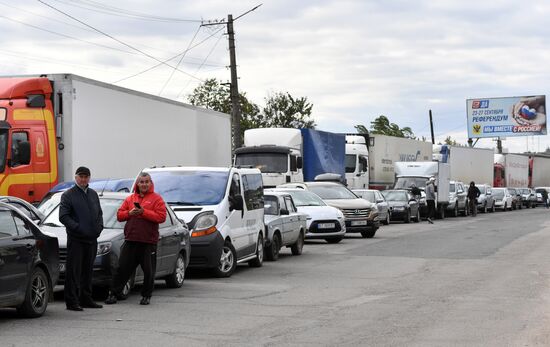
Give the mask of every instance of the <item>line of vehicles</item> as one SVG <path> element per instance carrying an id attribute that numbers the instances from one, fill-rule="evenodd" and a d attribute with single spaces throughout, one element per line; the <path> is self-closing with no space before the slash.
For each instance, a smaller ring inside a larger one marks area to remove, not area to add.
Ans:
<path id="1" fill-rule="evenodd" d="M 0 233 L 0 281 L 18 277 L 19 284 L 1 287 L 0 306 L 16 306 L 26 316 L 40 316 L 46 308 L 53 285 L 63 283 L 66 246 L 65 230 L 58 220 L 59 187 L 52 189 L 57 183 L 71 180 L 75 167 L 84 163 L 91 168 L 95 177 L 131 177 L 141 170 L 149 173 L 167 204 L 168 218 L 161 228 L 157 277 L 172 287 L 182 286 L 188 266 L 209 269 L 217 277 L 230 277 L 241 262 L 260 268 L 265 258 L 276 261 L 281 247 L 289 247 L 293 255 L 301 255 L 305 239 L 323 239 L 330 243 L 339 243 L 346 233 L 358 232 L 364 238 L 373 238 L 381 225 L 396 220 L 419 222 L 427 211 L 423 190 L 430 176 L 436 179 L 438 216 L 468 214 L 464 197 L 468 182 L 474 179 L 483 193 L 477 204 L 482 211 L 531 205 L 536 194 L 528 188 L 491 188 L 495 170 L 492 150 L 447 146 L 435 147 L 426 142 L 380 135 L 338 134 L 308 129 L 253 129 L 245 132 L 244 147 L 236 150 L 231 160 L 230 119 L 227 115 L 132 91 L 73 75 L 62 74 L 30 77 L 0 78 L 0 195 L 6 197 L 0 209 L 7 221 Z M 123 224 L 116 221 L 116 209 L 130 189 L 125 183 L 133 179 L 94 181 L 101 196 L 106 228 L 99 241 L 95 266 L 95 285 L 106 287 L 118 262 L 119 249 L 123 241 Z M 523 183 L 515 172 L 525 167 L 514 162 L 510 153 L 502 171 L 507 185 Z M 545 160 L 528 160 L 526 173 L 539 171 Z M 139 270 L 127 283 L 125 295 L 143 278 Z M 22 200 L 32 203 L 42 202 L 39 210 Z M 18 254 L 19 263 L 6 265 L 14 260 L 13 254 Z M 171 166 L 175 157 L 182 166 Z M 532 174 L 532 181 L 546 179 Z"/>

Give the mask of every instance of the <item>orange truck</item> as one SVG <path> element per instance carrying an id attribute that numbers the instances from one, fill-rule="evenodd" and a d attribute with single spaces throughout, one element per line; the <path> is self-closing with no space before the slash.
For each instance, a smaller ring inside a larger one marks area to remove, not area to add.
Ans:
<path id="1" fill-rule="evenodd" d="M 31 202 L 38 202 L 57 182 L 73 180 L 76 167 L 83 165 L 90 167 L 93 178 L 132 178 L 144 167 L 169 165 L 204 166 L 229 166 L 231 161 L 231 132 L 229 115 L 123 88 L 71 74 L 53 74 L 49 75 L 14 77 L 0 77 L 0 195 L 16 196 Z"/>

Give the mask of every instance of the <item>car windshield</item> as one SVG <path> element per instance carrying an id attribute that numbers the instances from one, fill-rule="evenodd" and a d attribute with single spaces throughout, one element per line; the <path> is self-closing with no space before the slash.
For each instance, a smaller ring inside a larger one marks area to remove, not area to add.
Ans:
<path id="1" fill-rule="evenodd" d="M 356 164 L 356 155 L 352 154 L 346 154 L 345 159 L 345 172 L 347 173 L 351 173 L 355 172 Z"/>
<path id="2" fill-rule="evenodd" d="M 284 173 L 288 171 L 288 155 L 284 153 L 241 153 L 236 156 L 235 165 L 240 166 L 252 166 L 257 168 L 263 173 Z"/>
<path id="3" fill-rule="evenodd" d="M 376 199 L 374 191 L 356 191 L 355 193 L 360 196 L 360 197 L 369 201 L 370 202 L 376 202 Z"/>
<path id="4" fill-rule="evenodd" d="M 492 192 L 492 196 L 496 198 L 503 198 L 504 196 L 504 190 L 502 189 L 493 189 Z"/>
<path id="5" fill-rule="evenodd" d="M 118 222 L 116 214 L 124 199 L 114 198 L 105 198 L 101 197 L 100 200 L 100 204 L 102 209 L 103 215 L 104 229 L 123 229 L 126 222 Z M 50 214 L 43 220 L 41 224 L 53 226 L 63 226 L 59 219 L 59 201 L 57 201 L 57 204 Z"/>
<path id="6" fill-rule="evenodd" d="M 408 201 L 408 197 L 406 192 L 402 191 L 383 191 L 382 193 L 387 201 Z"/>
<path id="7" fill-rule="evenodd" d="M 486 187 L 484 186 L 475 186 L 479 189 L 481 194 L 485 194 L 486 192 Z"/>
<path id="8" fill-rule="evenodd" d="M 531 194 L 530 190 L 526 188 L 525 188 L 521 190 L 522 194 Z"/>
<path id="9" fill-rule="evenodd" d="M 155 192 L 161 195 L 168 204 L 178 205 L 197 205 L 201 206 L 208 205 L 216 205 L 222 200 L 225 195 L 226 189 L 228 183 L 229 171 L 150 171 L 149 173 L 154 183 Z"/>
<path id="10" fill-rule="evenodd" d="M 0 173 L 4 172 L 6 163 L 7 147 L 8 138 L 8 134 L 6 129 L 0 129 Z"/>
<path id="11" fill-rule="evenodd" d="M 420 177 L 399 177 L 396 182 L 395 185 L 395 189 L 408 189 L 412 187 L 413 185 L 419 188 L 419 189 L 423 189 L 426 187 L 427 179 L 428 178 Z"/>
<path id="12" fill-rule="evenodd" d="M 286 193 L 290 194 L 296 206 L 324 206 L 326 205 L 318 196 L 313 193 L 306 191 L 286 191 Z"/>
<path id="13" fill-rule="evenodd" d="M 456 185 L 453 183 L 451 183 L 449 187 L 449 191 L 450 193 L 454 193 L 456 190 Z"/>
<path id="14" fill-rule="evenodd" d="M 269 215 L 278 215 L 278 198 L 275 196 L 269 195 L 265 195 L 264 198 L 264 214 Z"/>
<path id="15" fill-rule="evenodd" d="M 343 186 L 337 185 L 313 185 L 308 187 L 311 191 L 317 195 L 322 199 L 357 199 L 358 197 L 349 190 Z"/>

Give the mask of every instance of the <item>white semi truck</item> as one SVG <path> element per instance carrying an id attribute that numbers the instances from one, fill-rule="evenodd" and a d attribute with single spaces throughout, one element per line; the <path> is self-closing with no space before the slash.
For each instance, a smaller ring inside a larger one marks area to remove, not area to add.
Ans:
<path id="1" fill-rule="evenodd" d="M 346 183 L 349 188 L 369 188 L 369 155 L 368 142 L 369 136 L 365 134 L 346 134 L 346 144 L 345 151 L 346 157 L 345 161 Z"/>
<path id="2" fill-rule="evenodd" d="M 494 149 L 488 149 L 443 145 L 433 145 L 433 159 L 441 162 L 450 164 L 450 179 L 454 181 L 460 181 L 468 185 L 472 180 L 477 184 L 487 184 L 491 185 L 493 182 L 493 165 Z"/>

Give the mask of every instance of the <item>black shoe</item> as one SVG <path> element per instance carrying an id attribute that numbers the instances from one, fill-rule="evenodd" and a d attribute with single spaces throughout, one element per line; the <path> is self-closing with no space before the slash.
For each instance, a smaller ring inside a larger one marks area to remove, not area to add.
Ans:
<path id="1" fill-rule="evenodd" d="M 433 224 L 433 220 L 432 222 L 431 218 L 427 218 L 427 221 L 431 224 Z"/>
<path id="2" fill-rule="evenodd" d="M 108 297 L 105 301 L 105 304 L 109 305 L 118 303 L 117 302 L 117 298 L 116 295 L 115 295 L 111 292 L 110 291 Z"/>
<path id="3" fill-rule="evenodd" d="M 75 311 L 83 311 L 83 309 L 80 305 L 76 304 L 74 305 L 67 305 L 66 309 L 68 310 Z"/>
<path id="4" fill-rule="evenodd" d="M 140 305 L 149 305 L 150 303 L 150 297 L 148 297 L 144 296 L 144 298 L 143 296 L 140 302 Z"/>
<path id="5" fill-rule="evenodd" d="M 86 302 L 80 305 L 85 308 L 95 308 L 100 309 L 98 308 L 103 308 L 103 305 L 95 303 L 96 302 L 91 301 L 87 302 Z"/>

